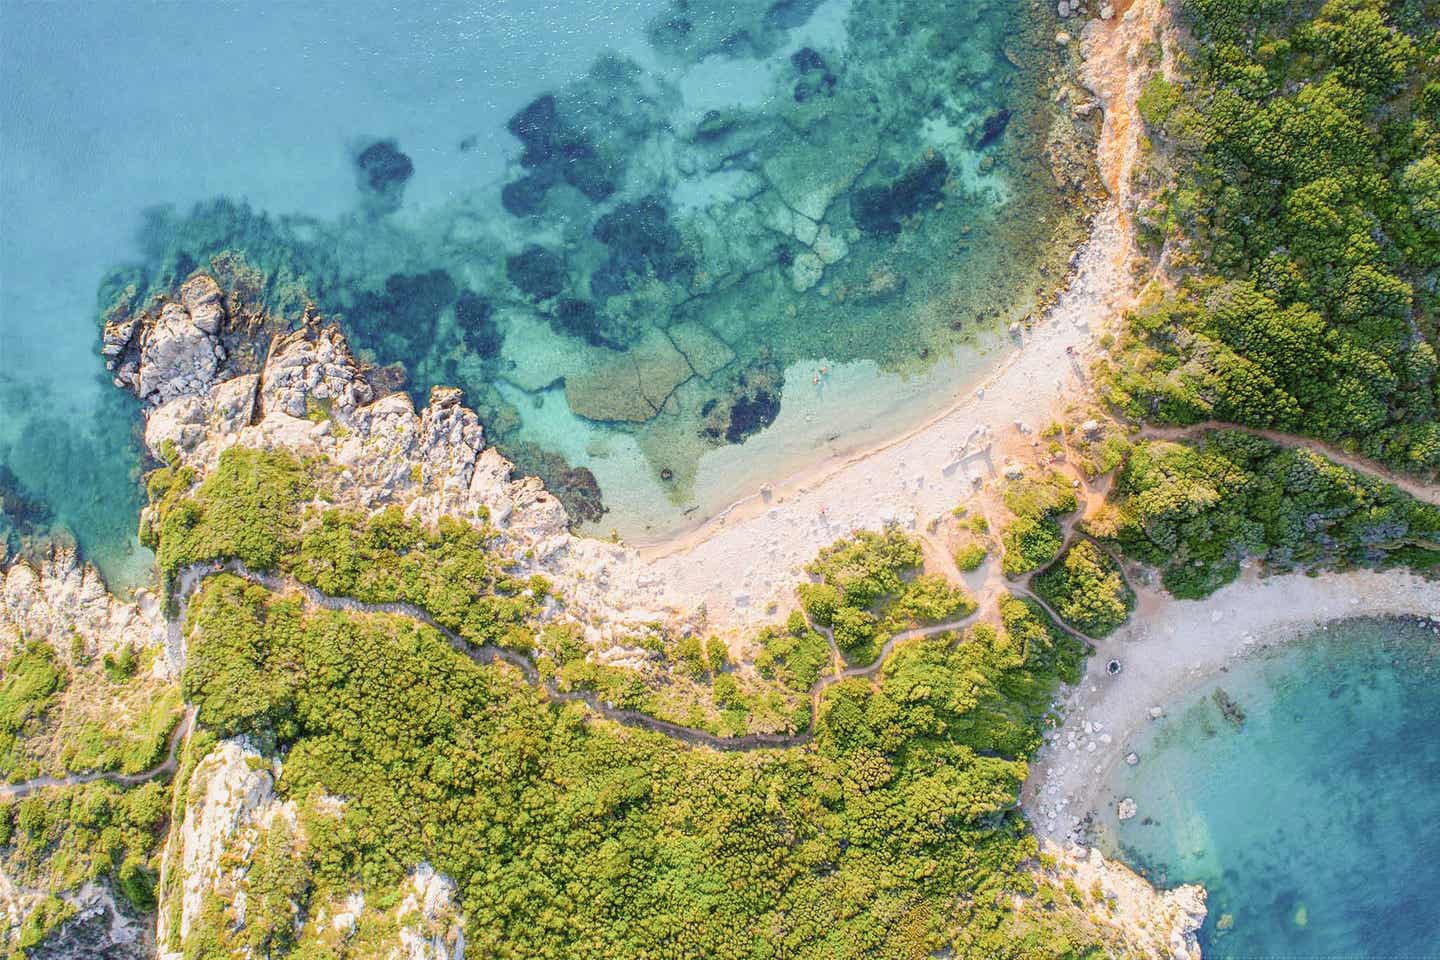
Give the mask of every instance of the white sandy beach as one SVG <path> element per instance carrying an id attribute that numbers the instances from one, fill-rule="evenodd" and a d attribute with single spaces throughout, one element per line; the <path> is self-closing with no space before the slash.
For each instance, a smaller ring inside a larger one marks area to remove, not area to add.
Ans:
<path id="1" fill-rule="evenodd" d="M 1110 769 L 1132 750 L 1131 740 L 1150 723 L 1164 723 L 1168 705 L 1236 660 L 1272 644 L 1294 640 L 1332 621 L 1359 617 L 1406 615 L 1435 618 L 1440 627 L 1440 583 L 1402 572 L 1359 571 L 1308 576 L 1300 574 L 1262 578 L 1252 572 L 1203 601 L 1160 600 L 1149 596 L 1131 622 L 1098 644 L 1086 677 L 1063 701 L 1065 724 L 1051 735 L 1033 763 L 1021 800 L 1038 833 L 1061 844 L 1082 838 L 1076 827 L 1100 804 L 1114 802 L 1102 794 Z M 1106 675 L 1105 666 L 1111 658 L 1120 659 L 1123 671 L 1117 676 Z"/>

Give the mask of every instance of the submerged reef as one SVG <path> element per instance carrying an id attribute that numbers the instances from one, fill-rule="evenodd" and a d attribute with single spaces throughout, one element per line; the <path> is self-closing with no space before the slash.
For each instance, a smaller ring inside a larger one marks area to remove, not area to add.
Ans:
<path id="1" fill-rule="evenodd" d="M 391 376 L 419 401 L 436 385 L 462 386 L 499 448 L 558 488 L 578 519 L 604 513 L 595 479 L 574 451 L 603 447 L 606 433 L 631 435 L 651 477 L 666 469 L 666 495 L 681 504 L 707 449 L 742 441 L 775 422 L 784 402 L 784 370 L 798 361 L 870 361 L 895 372 L 923 369 L 981 333 L 1024 318 L 1060 274 L 1094 188 L 1086 162 L 1073 162 L 1097 121 L 1053 93 L 1070 54 L 1014 0 L 977 3 L 962 24 L 941 0 L 856 0 L 847 6 L 810 1 L 722 3 L 691 0 L 668 7 L 646 30 L 665 70 L 607 53 L 575 80 L 533 96 L 504 125 L 520 150 L 505 178 L 407 224 L 374 213 L 398 201 L 414 166 L 392 140 L 372 140 L 355 156 L 362 197 L 356 214 L 331 221 L 267 216 L 225 199 L 198 207 L 188 216 L 157 210 L 144 223 L 144 263 L 107 279 L 103 300 L 142 307 L 155 290 L 178 288 L 196 269 L 211 270 L 259 322 L 295 326 L 310 307 L 341 322 L 368 363 L 404 365 Z M 713 103 L 685 85 L 687 70 L 712 56 L 753 66 L 756 88 Z M 547 399 L 569 406 L 563 417 L 543 409 Z"/>
<path id="2" fill-rule="evenodd" d="M 401 151 L 395 140 L 377 140 L 364 147 L 355 156 L 358 185 L 362 193 L 364 206 L 372 215 L 379 216 L 393 212 L 399 208 L 403 200 L 404 187 L 415 171 L 411 159 Z"/>

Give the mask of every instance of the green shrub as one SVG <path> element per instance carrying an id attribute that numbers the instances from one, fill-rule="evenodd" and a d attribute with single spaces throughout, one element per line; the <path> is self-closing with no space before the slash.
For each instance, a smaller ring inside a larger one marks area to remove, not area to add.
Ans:
<path id="1" fill-rule="evenodd" d="M 978 569 L 984 562 L 988 554 L 988 549 L 984 544 L 973 542 L 960 547 L 956 552 L 955 561 L 958 568 L 964 572 L 971 572 Z"/>
<path id="2" fill-rule="evenodd" d="M 37 725 L 65 684 L 66 676 L 61 666 L 55 661 L 53 651 L 46 643 L 35 641 L 22 647 L 6 661 L 0 674 L 0 772 L 11 777 L 23 759 L 19 751 L 20 739 L 27 730 Z"/>
<path id="3" fill-rule="evenodd" d="M 177 481 L 165 486 L 162 499 L 151 506 L 159 521 L 152 521 L 158 565 L 169 583 L 181 567 L 210 560 L 235 558 L 258 571 L 276 570 L 282 557 L 293 547 L 304 505 L 312 498 L 315 489 L 302 464 L 288 451 L 259 451 L 233 446 L 222 453 L 214 470 L 189 494 L 181 498 L 180 471 L 176 472 Z"/>
<path id="4" fill-rule="evenodd" d="M 1138 444 L 1117 478 L 1109 509 L 1090 529 L 1120 547 L 1127 555 L 1160 568 L 1164 585 L 1178 597 L 1202 597 L 1238 576 L 1241 560 L 1254 555 L 1275 572 L 1358 566 L 1378 567 L 1417 560 L 1440 545 L 1440 509 L 1411 499 L 1393 486 L 1347 469 L 1306 450 L 1283 448 L 1261 438 L 1234 432 L 1216 432 L 1192 444 L 1145 442 Z"/>
<path id="5" fill-rule="evenodd" d="M 1052 607 L 1066 623 L 1092 637 L 1104 636 L 1125 622 L 1135 605 L 1135 598 L 1114 561 L 1087 540 L 1081 540 L 1068 550 L 1059 562 L 1034 578 L 1033 587 L 1036 593 Z"/>

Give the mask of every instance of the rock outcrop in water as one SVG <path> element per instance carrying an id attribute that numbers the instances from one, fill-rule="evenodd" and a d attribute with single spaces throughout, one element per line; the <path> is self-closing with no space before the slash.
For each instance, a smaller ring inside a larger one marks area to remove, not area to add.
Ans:
<path id="1" fill-rule="evenodd" d="M 382 216 L 393 212 L 401 206 L 405 186 L 414 172 L 414 166 L 409 156 L 401 152 L 396 141 L 384 139 L 369 143 L 355 155 L 357 182 L 362 195 L 362 206 L 372 216 Z"/>

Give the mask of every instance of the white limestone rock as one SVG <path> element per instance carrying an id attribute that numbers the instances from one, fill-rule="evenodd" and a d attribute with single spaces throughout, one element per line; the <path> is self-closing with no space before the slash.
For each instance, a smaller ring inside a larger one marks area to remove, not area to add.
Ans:
<path id="1" fill-rule="evenodd" d="M 206 894 L 219 888 L 224 876 L 223 857 L 232 849 L 235 836 L 244 828 L 258 822 L 272 801 L 274 781 L 268 763 L 261 763 L 259 754 L 240 739 L 223 740 L 196 765 L 188 783 L 185 812 L 177 833 L 173 830 L 168 840 L 159 889 L 163 893 L 158 908 L 157 942 L 168 943 L 173 907 L 167 900 L 167 891 L 178 890 L 180 896 L 179 933 L 182 941 L 200 915 Z M 180 871 L 179 883 L 172 886 L 167 875 L 172 868 Z M 178 850 L 170 850 L 171 844 L 178 844 Z"/>
<path id="2" fill-rule="evenodd" d="M 137 591 L 135 603 L 122 602 L 108 592 L 96 568 L 80 562 L 74 550 L 56 546 L 36 565 L 18 558 L 0 572 L 0 647 L 7 655 L 20 636 L 46 642 L 67 662 L 76 650 L 71 638 L 79 636 L 85 655 L 92 658 L 129 646 L 139 649 L 158 647 L 165 652 L 156 659 L 156 675 L 167 677 L 177 676 L 184 660 L 157 599 L 147 591 Z"/>
<path id="3" fill-rule="evenodd" d="M 455 904 L 456 885 L 451 879 L 436 871 L 427 863 L 421 863 L 408 878 L 409 891 L 397 909 L 399 956 L 403 960 L 464 960 L 463 920 Z"/>

